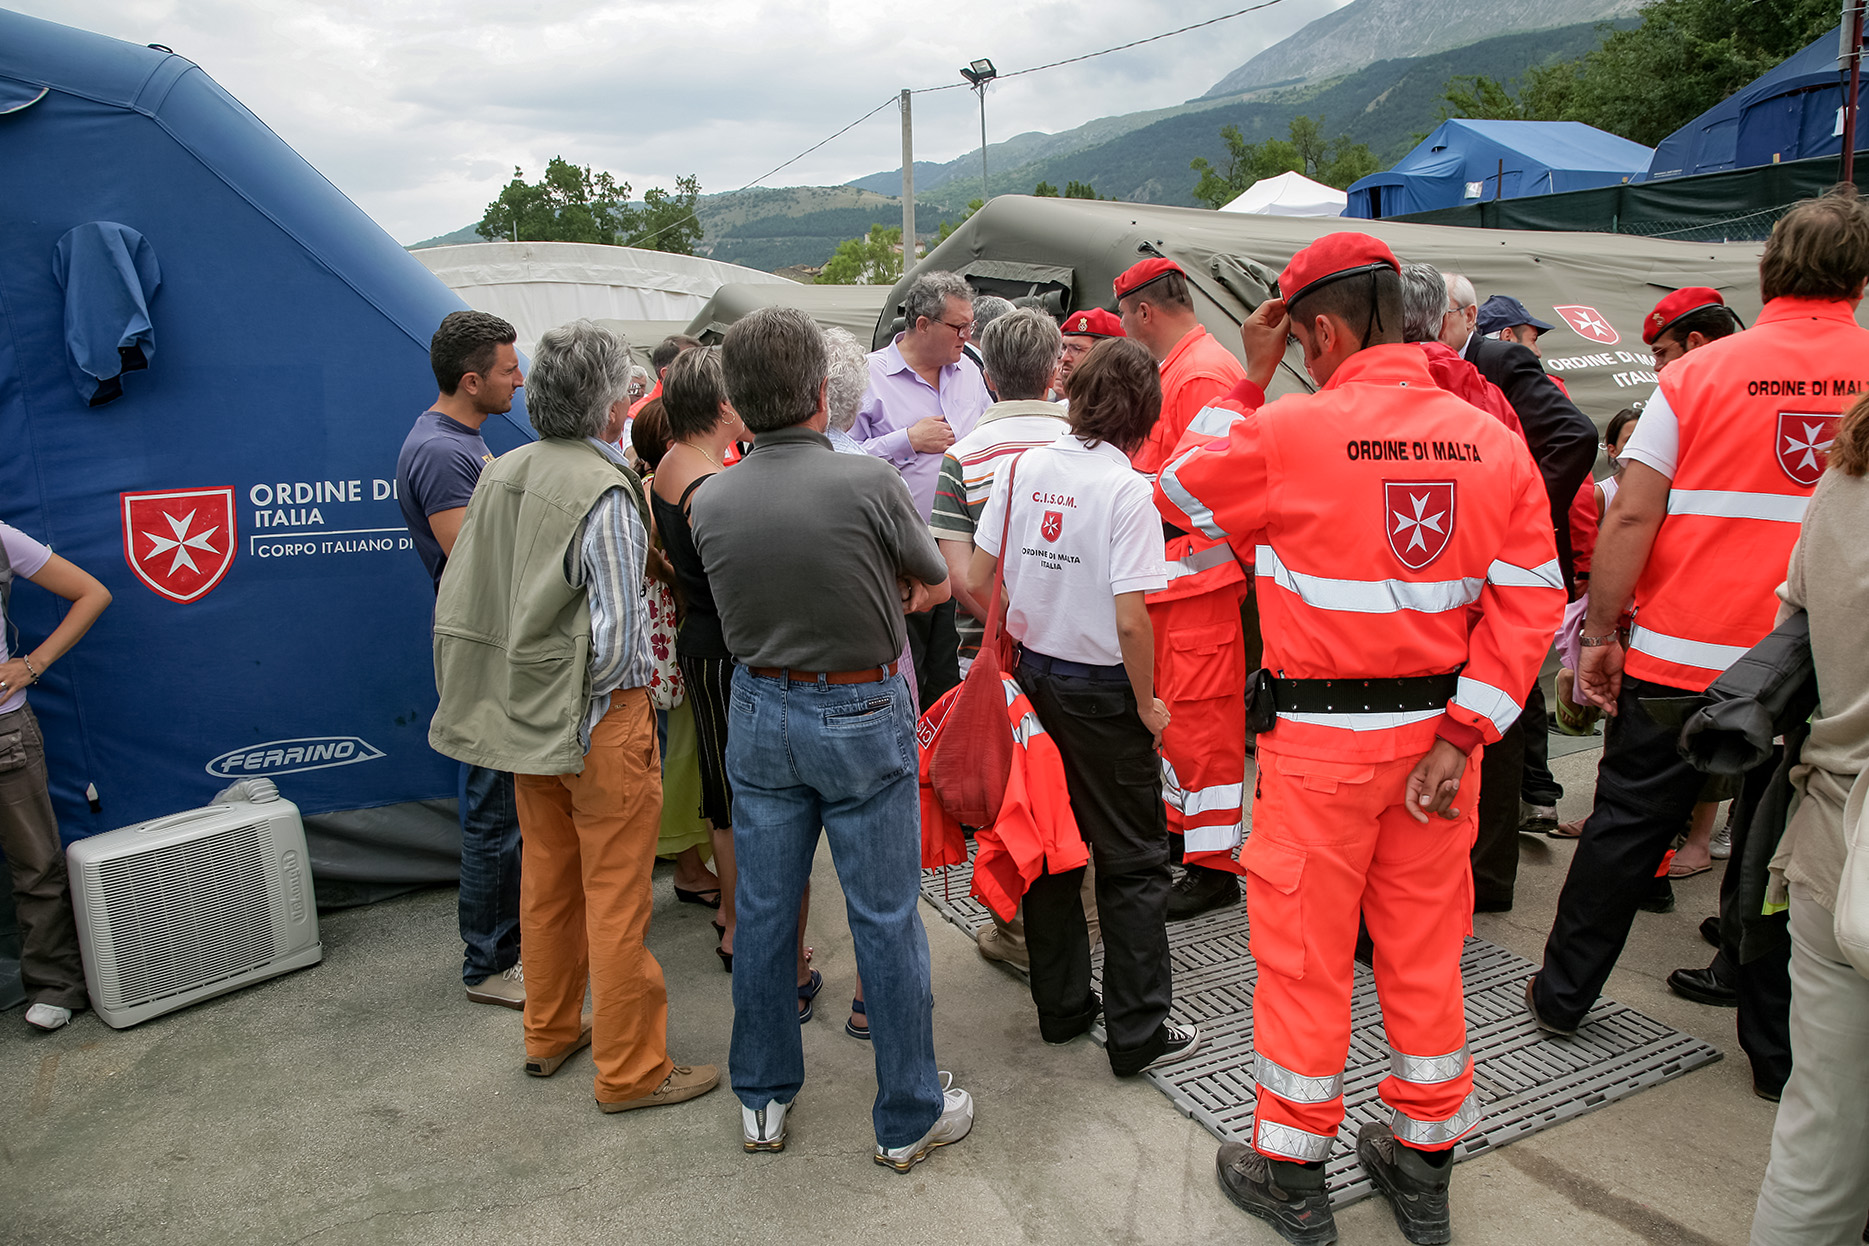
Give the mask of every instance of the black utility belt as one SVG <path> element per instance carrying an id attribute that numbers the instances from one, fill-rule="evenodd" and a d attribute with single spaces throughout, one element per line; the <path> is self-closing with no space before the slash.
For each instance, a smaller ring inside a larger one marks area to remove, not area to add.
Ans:
<path id="1" fill-rule="evenodd" d="M 1279 713 L 1333 714 L 1354 713 L 1407 713 L 1442 709 L 1456 693 L 1459 672 L 1404 678 L 1279 679 L 1262 667 L 1248 678 L 1246 692 L 1248 729 L 1256 734 L 1271 730 Z"/>

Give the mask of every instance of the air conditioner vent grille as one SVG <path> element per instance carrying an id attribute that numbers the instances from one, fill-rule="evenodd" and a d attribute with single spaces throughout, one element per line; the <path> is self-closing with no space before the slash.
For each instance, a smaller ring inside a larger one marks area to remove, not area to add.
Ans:
<path id="1" fill-rule="evenodd" d="M 269 826 L 262 821 L 96 865 L 97 890 L 116 965 L 112 1006 L 132 1007 L 205 985 L 265 964 L 277 954 L 278 935 L 268 883 Z"/>

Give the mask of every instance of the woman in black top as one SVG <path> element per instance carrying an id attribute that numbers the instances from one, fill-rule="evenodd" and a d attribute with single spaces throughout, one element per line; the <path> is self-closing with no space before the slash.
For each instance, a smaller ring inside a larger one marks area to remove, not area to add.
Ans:
<path id="1" fill-rule="evenodd" d="M 732 832 L 732 795 L 725 768 L 729 691 L 734 670 L 704 566 L 695 548 L 688 519 L 692 495 L 720 470 L 726 450 L 747 431 L 728 401 L 717 350 L 696 347 L 679 355 L 664 374 L 662 399 L 673 441 L 658 467 L 650 494 L 655 522 L 684 599 L 685 613 L 675 647 L 698 731 L 704 814 L 712 827 L 716 872 L 722 885 L 721 922 L 724 928 L 718 952 L 725 968 L 731 971 L 735 920 L 733 894 L 737 883 Z M 800 1021 L 808 1019 L 822 977 L 809 964 L 809 950 L 803 947 L 804 911 L 799 924 Z"/>

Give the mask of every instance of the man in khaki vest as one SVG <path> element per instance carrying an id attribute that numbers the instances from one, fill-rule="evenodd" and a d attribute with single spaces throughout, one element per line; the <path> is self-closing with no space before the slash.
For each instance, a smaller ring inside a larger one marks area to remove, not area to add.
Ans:
<path id="1" fill-rule="evenodd" d="M 713 1065 L 677 1066 L 666 1051 L 667 997 L 661 968 L 645 946 L 661 801 L 654 716 L 646 692 L 652 670 L 641 587 L 648 541 L 641 484 L 622 462 L 613 445 L 626 415 L 630 359 L 625 342 L 593 322 L 582 320 L 549 331 L 539 343 L 528 388 L 528 414 L 542 439 L 499 458 L 481 475 L 439 589 L 434 630 L 439 705 L 429 732 L 432 746 L 457 760 L 513 773 L 523 842 L 520 918 L 527 982 L 524 1016 L 527 1073 L 549 1077 L 576 1051 L 592 1046 L 596 1097 L 605 1113 L 672 1104 L 706 1093 L 719 1081 Z M 594 1013 L 580 1016 L 587 981 Z"/>

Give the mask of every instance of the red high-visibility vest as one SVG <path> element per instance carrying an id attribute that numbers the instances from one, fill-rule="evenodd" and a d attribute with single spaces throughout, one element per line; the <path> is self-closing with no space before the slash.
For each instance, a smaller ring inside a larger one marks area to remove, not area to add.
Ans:
<path id="1" fill-rule="evenodd" d="M 1661 370 L 1660 388 L 1679 425 L 1678 450 L 1666 514 L 1634 591 L 1636 613 L 1625 668 L 1636 679 L 1701 691 L 1773 628 L 1777 603 L 1774 591 L 1782 579 L 1810 494 L 1822 472 L 1839 415 L 1869 383 L 1869 331 L 1856 324 L 1849 303 L 1780 297 L 1767 304 L 1752 328 L 1701 347 Z"/>

